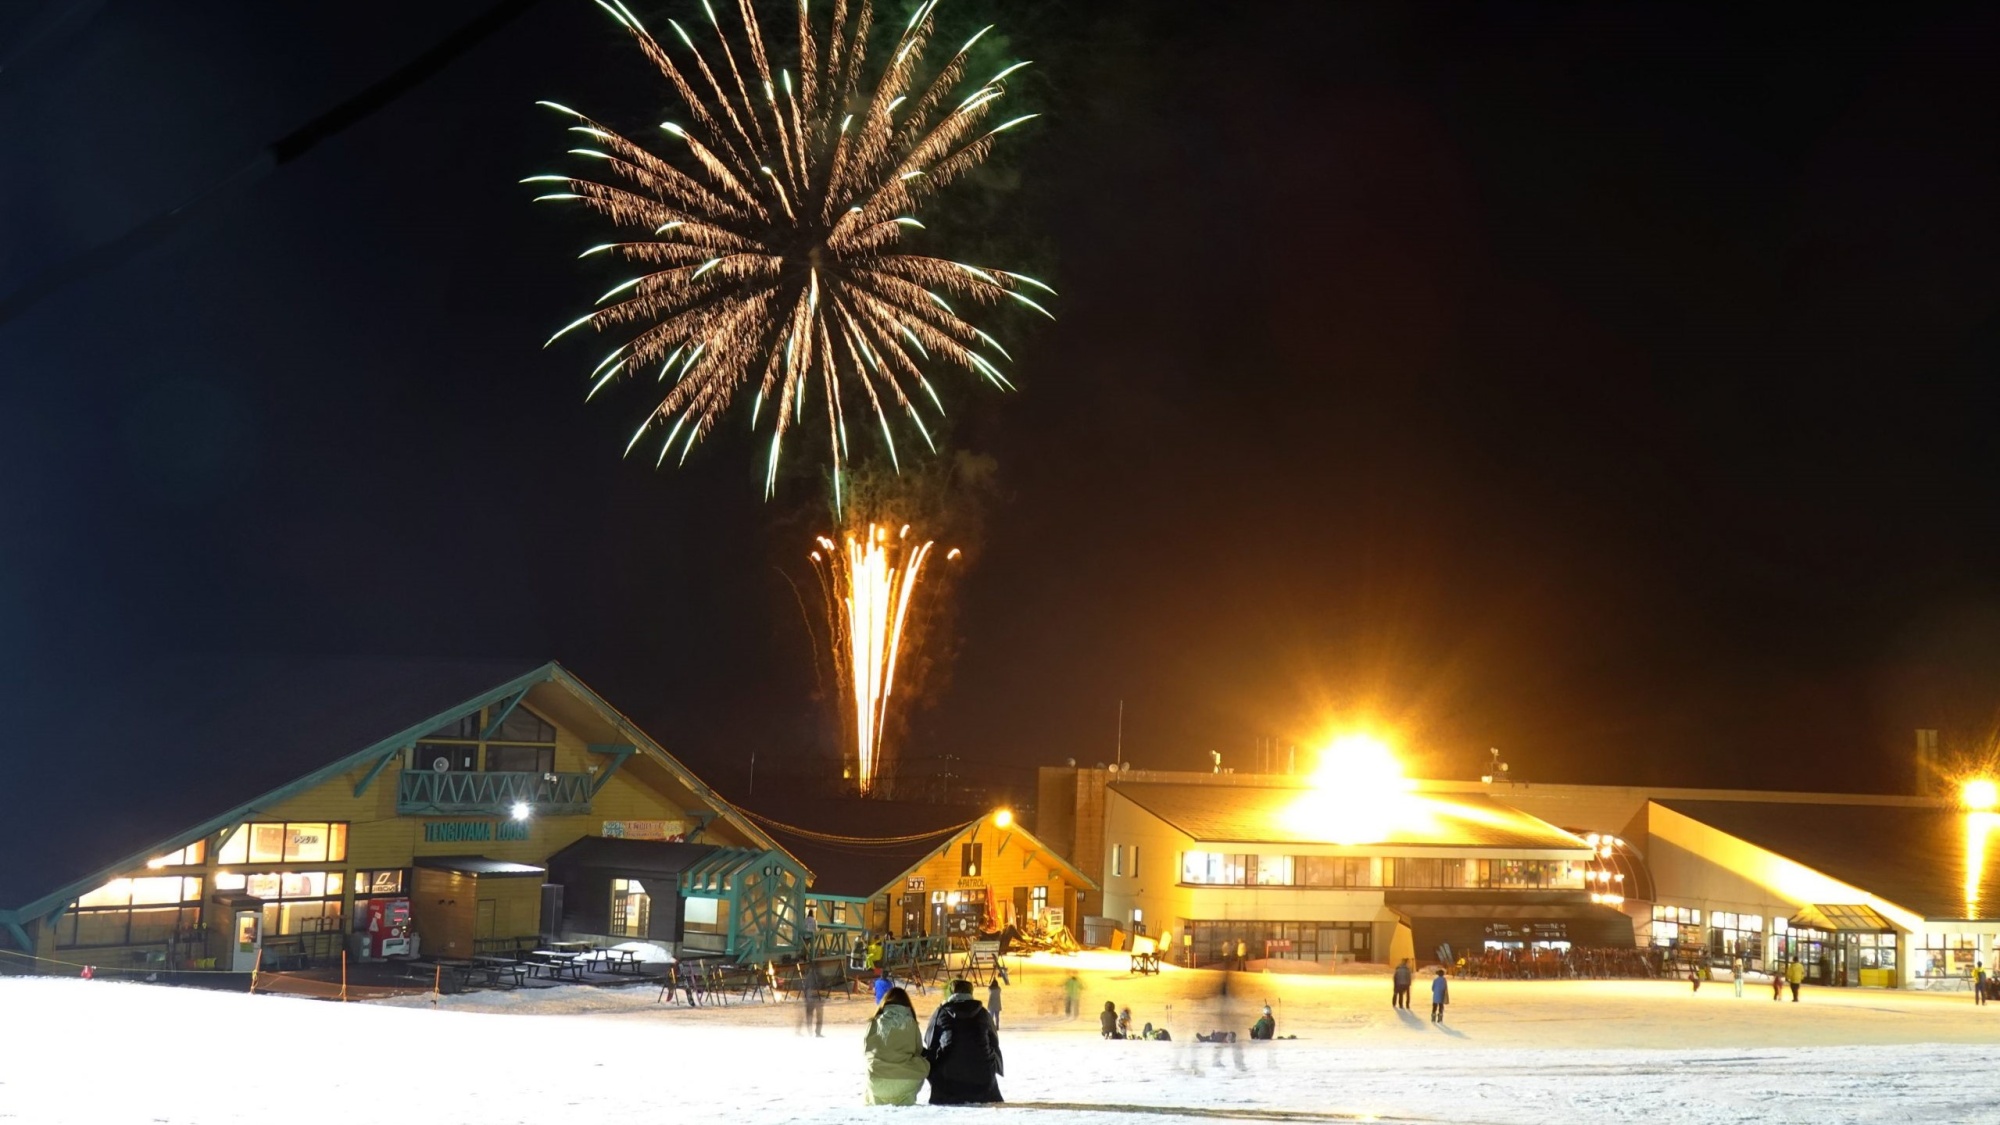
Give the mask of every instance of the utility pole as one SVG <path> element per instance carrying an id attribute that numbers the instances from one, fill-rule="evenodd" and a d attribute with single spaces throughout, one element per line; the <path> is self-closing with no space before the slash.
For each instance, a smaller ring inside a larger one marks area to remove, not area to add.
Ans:
<path id="1" fill-rule="evenodd" d="M 1123 702 L 1122 697 L 1118 703 L 1118 716 L 1115 759 L 1114 768 L 1122 766 L 1122 730 Z"/>

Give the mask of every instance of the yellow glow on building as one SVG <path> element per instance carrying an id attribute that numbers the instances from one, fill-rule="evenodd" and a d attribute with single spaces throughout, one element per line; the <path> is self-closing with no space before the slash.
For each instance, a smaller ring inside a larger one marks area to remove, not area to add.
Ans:
<path id="1" fill-rule="evenodd" d="M 1962 804 L 1968 809 L 1977 812 L 1988 812 L 1994 810 L 1996 805 L 2000 805 L 2000 785 L 1990 778 L 1978 777 L 1966 780 L 1961 787 L 1960 795 Z"/>
<path id="2" fill-rule="evenodd" d="M 1422 817 L 1424 810 L 1414 807 L 1411 798 L 1414 783 L 1404 776 L 1401 764 L 1384 741 L 1369 735 L 1353 734 L 1337 737 L 1322 751 L 1311 785 L 1283 814 L 1292 830 L 1315 832 L 1334 844 L 1352 845 L 1385 841 L 1396 829 Z"/>
<path id="3" fill-rule="evenodd" d="M 1964 881 L 1964 890 L 1967 918 L 1978 917 L 1979 891 L 1985 869 L 1988 839 L 1994 828 L 2000 825 L 2000 815 L 1990 811 L 1973 811 L 1965 814 L 1966 848 L 1966 861 Z"/>

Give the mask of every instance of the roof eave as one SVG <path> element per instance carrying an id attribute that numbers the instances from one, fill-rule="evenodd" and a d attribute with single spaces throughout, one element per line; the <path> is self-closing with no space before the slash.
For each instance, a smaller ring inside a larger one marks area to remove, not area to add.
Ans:
<path id="1" fill-rule="evenodd" d="M 176 850 L 243 820 L 258 811 L 323 783 L 423 736 L 462 714 L 553 678 L 562 670 L 551 661 L 519 677 L 419 722 L 285 785 L 243 803 L 219 815 L 114 862 L 9 912 L 20 919 L 36 919 L 155 855 Z"/>

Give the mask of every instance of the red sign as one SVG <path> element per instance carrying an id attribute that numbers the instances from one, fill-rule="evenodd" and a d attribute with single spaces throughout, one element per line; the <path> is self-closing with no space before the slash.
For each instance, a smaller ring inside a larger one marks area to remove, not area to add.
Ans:
<path id="1" fill-rule="evenodd" d="M 1275 951 L 1289 951 L 1293 949 L 1293 941 L 1289 939 L 1266 939 L 1265 944 L 1267 953 Z"/>

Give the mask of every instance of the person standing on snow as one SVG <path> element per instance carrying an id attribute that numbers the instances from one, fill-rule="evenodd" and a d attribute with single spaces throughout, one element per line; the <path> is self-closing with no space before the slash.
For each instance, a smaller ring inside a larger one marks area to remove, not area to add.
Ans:
<path id="1" fill-rule="evenodd" d="M 1449 1001 L 1448 986 L 1443 968 L 1438 968 L 1431 985 L 1432 1002 L 1431 1021 L 1442 1023 L 1445 1008 Z"/>
<path id="2" fill-rule="evenodd" d="M 1412 980 L 1412 971 L 1410 959 L 1406 958 L 1394 969 L 1393 981 L 1392 1008 L 1408 1009 Z"/>
<path id="3" fill-rule="evenodd" d="M 1973 975 L 1975 999 L 1975 1005 L 1982 1005 L 1986 1003 L 1987 995 L 1987 974 L 1983 967 L 1983 963 L 1976 961 Z"/>
<path id="4" fill-rule="evenodd" d="M 869 1024 L 864 1037 L 864 1052 L 867 1063 L 867 1086 L 864 1105 L 913 1105 L 930 1071 L 912 1004 L 905 990 L 898 987 L 889 990 L 886 998 Z"/>
<path id="5" fill-rule="evenodd" d="M 997 976 L 989 982 L 986 1006 L 988 1012 L 992 1018 L 996 1031 L 1000 1023 L 1002 1004 L 1001 986 Z"/>
<path id="6" fill-rule="evenodd" d="M 1745 970 L 1743 960 L 1740 955 L 1732 958 L 1732 978 L 1735 996 L 1740 999 L 1743 994 L 1743 975 Z"/>
<path id="7" fill-rule="evenodd" d="M 1081 984 L 1077 972 L 1071 971 L 1063 984 L 1064 1002 L 1064 1014 L 1067 1019 L 1077 1018 L 1080 1014 L 1080 1002 Z"/>
<path id="8" fill-rule="evenodd" d="M 953 980 L 951 996 L 934 1011 L 925 1039 L 925 1053 L 930 1062 L 930 1105 L 993 1103 L 1003 1101 L 996 1079 L 1004 1073 L 1004 1064 L 993 1020 L 972 994 L 972 984 L 964 979 Z"/>
<path id="9" fill-rule="evenodd" d="M 1792 1001 L 1796 1003 L 1799 999 L 1800 988 L 1805 978 L 1805 967 L 1802 961 L 1794 960 L 1787 967 L 1785 979 L 1789 985 Z"/>

